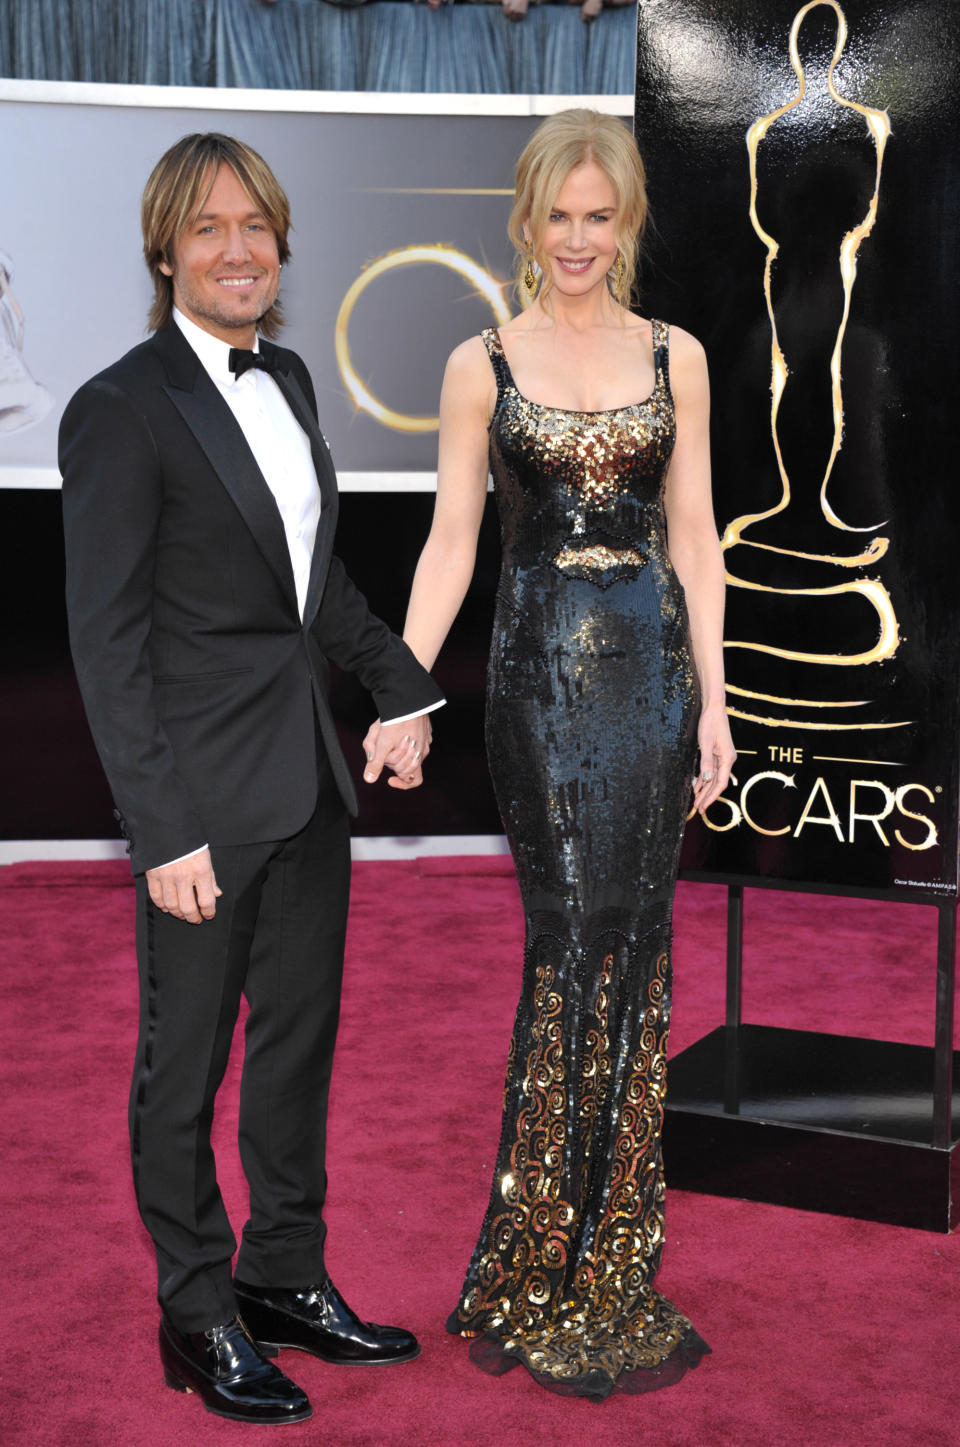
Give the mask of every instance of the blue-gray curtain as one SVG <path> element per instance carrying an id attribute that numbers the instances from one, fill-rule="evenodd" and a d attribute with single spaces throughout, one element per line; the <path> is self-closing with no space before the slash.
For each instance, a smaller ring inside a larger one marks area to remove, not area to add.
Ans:
<path id="1" fill-rule="evenodd" d="M 583 24 L 577 5 L 534 5 L 522 22 L 508 22 L 498 4 L 454 4 L 436 11 L 413 3 L 373 3 L 345 9 L 321 0 L 280 0 L 273 6 L 258 0 L 0 0 L 0 75 L 12 78 L 148 84 L 322 90 L 561 94 L 628 94 L 633 92 L 636 21 L 634 6 L 604 11 L 591 25 Z"/>

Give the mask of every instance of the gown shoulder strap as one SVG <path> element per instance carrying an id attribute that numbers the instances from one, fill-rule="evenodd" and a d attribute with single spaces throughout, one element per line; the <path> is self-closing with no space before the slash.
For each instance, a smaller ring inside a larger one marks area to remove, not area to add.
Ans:
<path id="1" fill-rule="evenodd" d="M 513 384 L 512 376 L 505 354 L 499 332 L 497 328 L 491 327 L 483 330 L 481 336 L 487 351 L 497 382 L 497 403 L 499 403 L 505 389 Z"/>
<path id="2" fill-rule="evenodd" d="M 668 392 L 670 388 L 669 363 L 669 324 L 661 320 L 652 318 L 651 322 L 653 342 L 654 362 L 657 382 L 662 382 Z"/>

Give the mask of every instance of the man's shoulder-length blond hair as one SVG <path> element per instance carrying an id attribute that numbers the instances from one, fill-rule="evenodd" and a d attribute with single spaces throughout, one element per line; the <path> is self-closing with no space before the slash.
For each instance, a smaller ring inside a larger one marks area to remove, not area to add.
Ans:
<path id="1" fill-rule="evenodd" d="M 516 167 L 515 196 L 507 231 L 516 251 L 517 290 L 522 300 L 520 281 L 531 253 L 542 274 L 539 299 L 544 302 L 552 285 L 550 270 L 545 258 L 538 254 L 550 211 L 568 175 L 578 165 L 592 161 L 610 177 L 618 198 L 616 228 L 617 242 L 624 264 L 621 278 L 610 277 L 610 291 L 621 305 L 628 306 L 634 291 L 641 239 L 648 215 L 645 168 L 632 134 L 619 119 L 585 108 L 570 108 L 548 117 L 537 128 L 521 154 Z M 524 227 L 530 235 L 530 246 L 525 242 Z"/>
<path id="2" fill-rule="evenodd" d="M 255 208 L 260 211 L 275 233 L 281 265 L 291 254 L 287 239 L 290 226 L 289 201 L 269 167 L 258 153 L 239 140 L 216 132 L 191 134 L 180 139 L 158 161 L 147 182 L 140 207 L 145 260 L 154 282 L 154 298 L 147 323 L 152 331 L 169 324 L 173 310 L 173 280 L 160 269 L 160 262 L 173 265 L 172 244 L 202 207 L 222 164 L 231 166 Z M 258 330 L 267 337 L 276 336 L 283 323 L 279 301 L 275 302 L 258 324 Z"/>

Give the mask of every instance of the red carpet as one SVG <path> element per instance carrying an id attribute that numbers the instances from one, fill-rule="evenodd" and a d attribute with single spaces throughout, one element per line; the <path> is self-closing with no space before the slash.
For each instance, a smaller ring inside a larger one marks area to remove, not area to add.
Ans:
<path id="1" fill-rule="evenodd" d="M 518 986 L 522 926 L 515 886 L 497 862 L 427 861 L 356 866 L 346 990 L 331 1122 L 330 1265 L 341 1289 L 362 1313 L 412 1326 L 424 1344 L 420 1360 L 395 1369 L 335 1369 L 296 1352 L 280 1359 L 315 1401 L 312 1421 L 275 1430 L 230 1425 L 163 1386 L 156 1353 L 152 1255 L 134 1210 L 127 1160 L 125 1097 L 134 1041 L 135 995 L 130 877 L 124 864 L 38 864 L 0 869 L 0 1072 L 4 1101 L 2 1441 L 30 1447 L 144 1447 L 289 1441 L 338 1447 L 540 1447 L 587 1442 L 675 1447 L 943 1447 L 960 1440 L 960 1238 L 668 1191 L 667 1248 L 661 1283 L 709 1341 L 715 1353 L 677 1387 L 642 1398 L 615 1397 L 603 1405 L 549 1396 L 520 1371 L 492 1381 L 467 1362 L 465 1345 L 443 1332 L 485 1205 L 498 1124 L 503 1063 Z M 933 1024 L 935 922 L 933 910 L 753 892 L 747 896 L 746 1020 L 930 1044 Z M 681 1048 L 722 1021 L 724 896 L 719 887 L 684 885 L 678 895 L 673 1049 Z M 222 1181 L 235 1224 L 244 1220 L 242 1184 L 233 1146 L 239 1059 L 233 1059 L 217 1123 Z"/>

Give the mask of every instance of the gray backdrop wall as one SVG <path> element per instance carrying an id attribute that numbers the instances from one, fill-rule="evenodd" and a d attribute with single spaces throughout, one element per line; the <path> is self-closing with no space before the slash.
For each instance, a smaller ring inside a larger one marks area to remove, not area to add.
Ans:
<path id="1" fill-rule="evenodd" d="M 465 113 L 456 97 L 445 114 L 436 96 L 412 103 L 439 114 L 396 114 L 363 97 L 368 113 L 282 110 L 296 99 L 251 97 L 245 110 L 223 109 L 224 93 L 206 96 L 218 109 L 170 107 L 170 91 L 108 93 L 120 105 L 4 99 L 0 81 L 0 147 L 5 158 L 0 215 L 0 252 L 12 263 L 11 293 L 0 304 L 0 711 L 0 841 L 115 838 L 111 802 L 88 735 L 69 660 L 62 596 L 62 538 L 55 448 L 58 417 L 75 386 L 143 337 L 150 285 L 139 254 L 138 202 L 153 160 L 178 136 L 198 128 L 231 130 L 264 152 L 290 193 L 294 215 L 293 258 L 284 279 L 288 342 L 305 356 L 316 381 L 321 415 L 345 487 L 337 547 L 380 614 L 399 628 L 415 561 L 430 524 L 437 434 L 406 422 L 434 414 L 445 355 L 509 304 L 509 250 L 504 234 L 514 162 L 543 105 L 535 100 L 494 102 L 505 114 Z M 488 508 L 474 587 L 442 657 L 439 673 L 450 701 L 437 737 L 428 786 L 412 797 L 384 788 L 366 792 L 358 832 L 368 835 L 500 835 L 483 753 L 482 693 L 498 560 L 497 526 Z M 370 718 L 369 699 L 344 677 L 335 698 L 348 754 L 360 775 L 360 742 Z M 337 315 L 355 374 L 352 394 L 336 356 Z M 372 415 L 381 404 L 403 416 L 385 421 Z M 347 319 L 343 300 L 360 288 Z M 358 402 L 358 379 L 373 395 Z M 322 107 L 323 97 L 298 102 Z"/>

